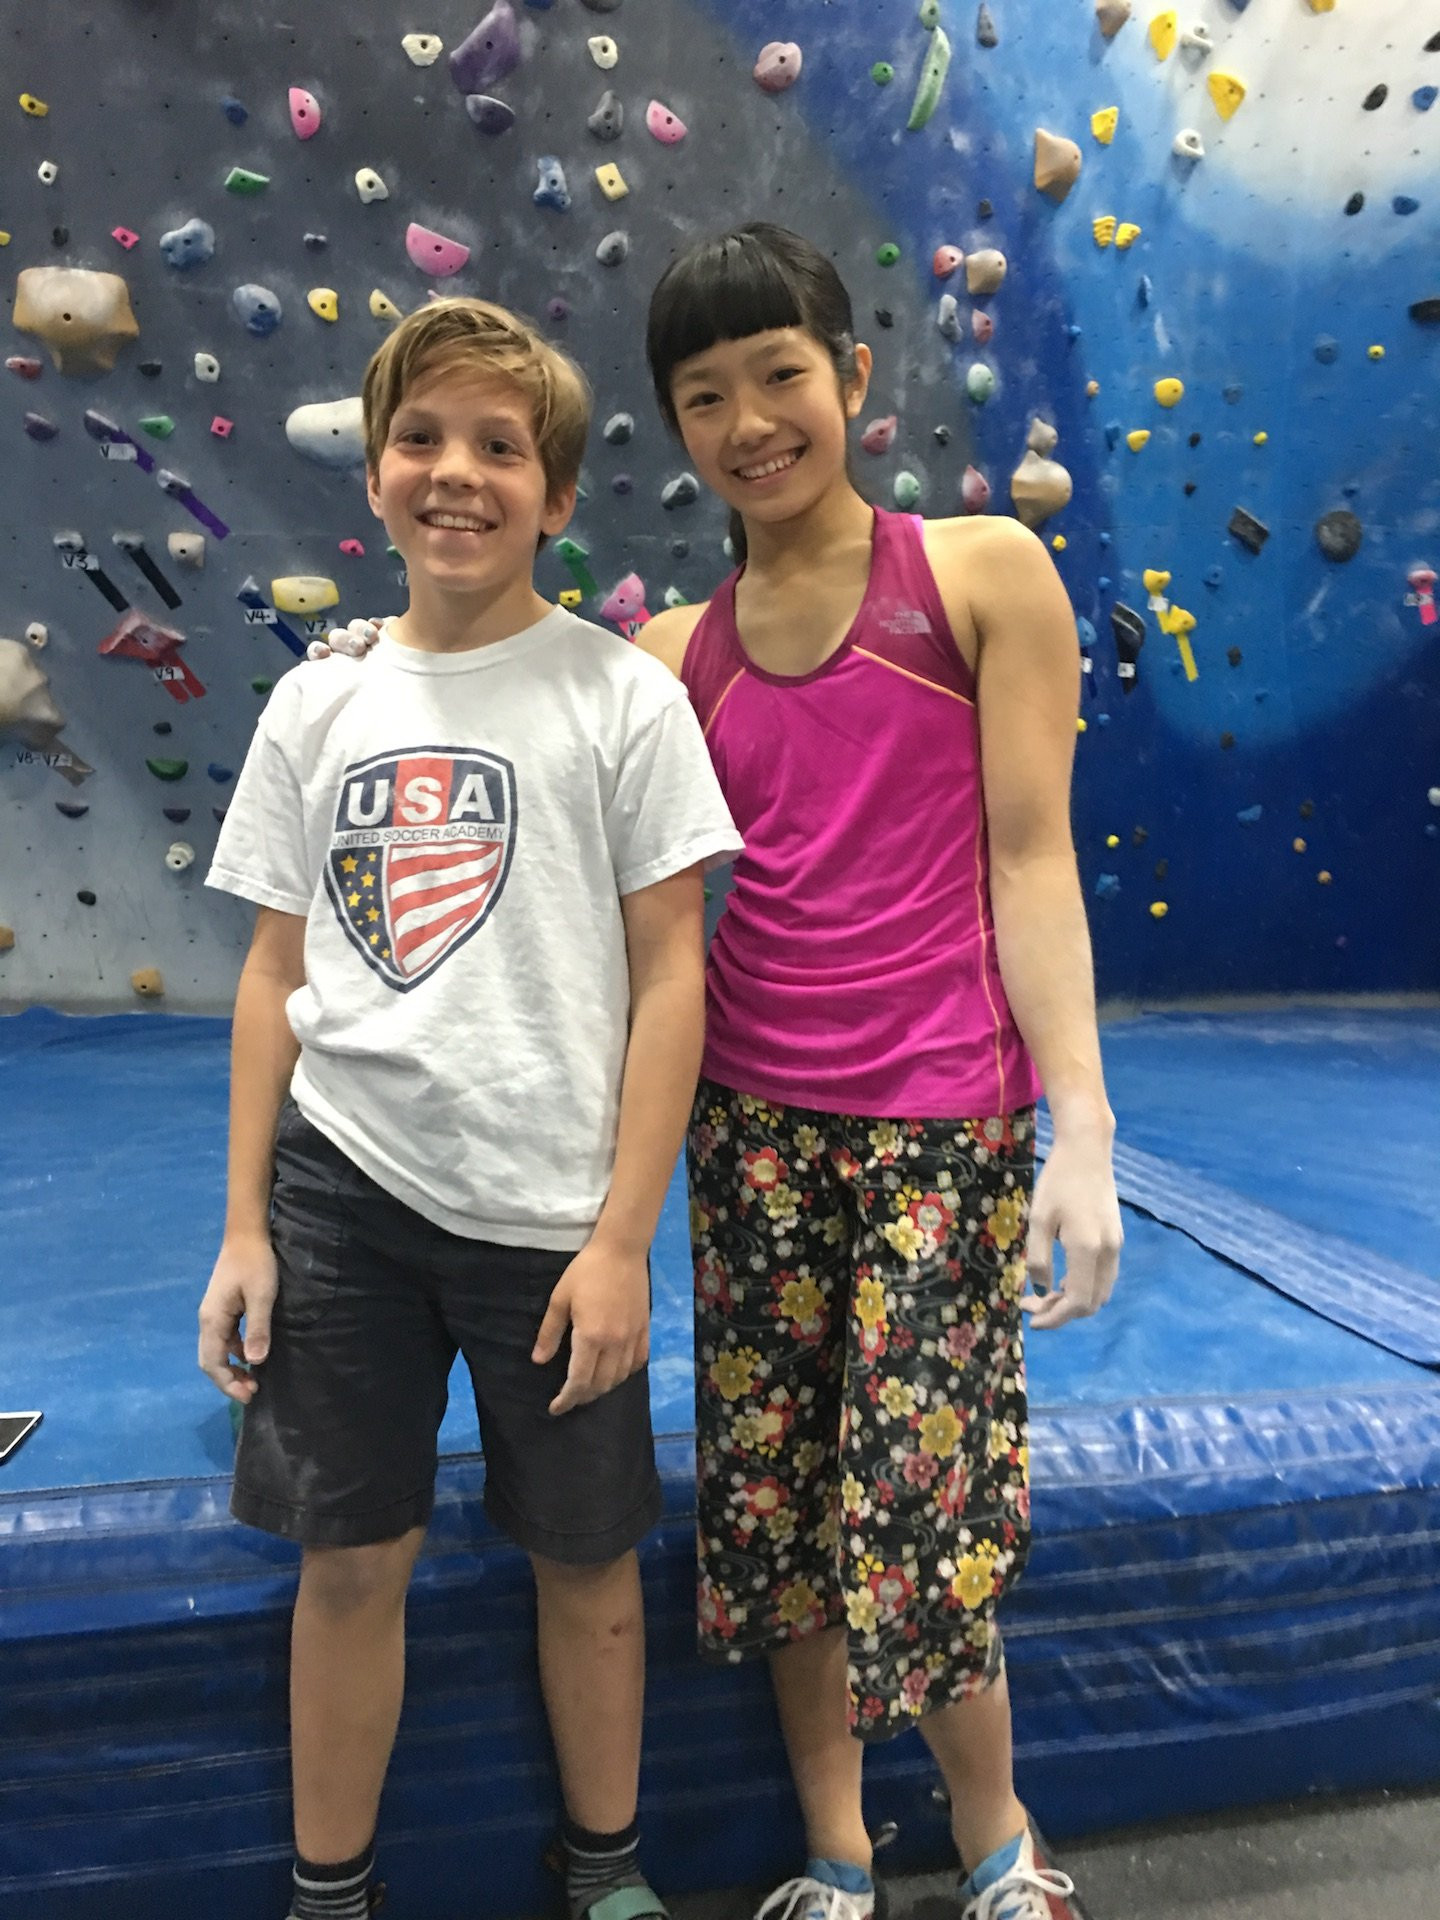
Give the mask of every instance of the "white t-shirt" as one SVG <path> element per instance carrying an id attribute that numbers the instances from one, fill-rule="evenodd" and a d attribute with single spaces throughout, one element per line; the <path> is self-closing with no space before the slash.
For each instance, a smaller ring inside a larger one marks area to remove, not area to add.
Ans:
<path id="1" fill-rule="evenodd" d="M 683 685 L 656 659 L 559 608 L 503 642 L 451 656 L 416 651 L 385 635 L 363 663 L 342 657 L 297 666 L 279 681 L 258 723 L 206 883 L 306 920 L 306 984 L 287 1000 L 287 1016 L 302 1048 L 291 1091 L 303 1114 L 380 1185 L 430 1221 L 462 1236 L 563 1251 L 584 1245 L 611 1182 L 631 997 L 621 898 L 698 863 L 716 866 L 742 849 Z"/>

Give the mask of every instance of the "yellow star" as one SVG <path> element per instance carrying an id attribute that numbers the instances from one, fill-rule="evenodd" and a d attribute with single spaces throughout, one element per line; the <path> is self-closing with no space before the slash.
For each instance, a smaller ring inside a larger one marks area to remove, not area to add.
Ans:
<path id="1" fill-rule="evenodd" d="M 370 944 L 374 945 L 378 943 L 380 937 L 378 933 L 373 933 L 369 936 Z"/>
<path id="2" fill-rule="evenodd" d="M 377 908 L 370 907 L 367 912 L 366 919 L 372 923 L 380 918 Z"/>
<path id="3" fill-rule="evenodd" d="M 354 856 L 348 855 L 342 860 L 341 867 L 343 872 L 348 874 L 356 872 L 358 863 Z"/>
<path id="4" fill-rule="evenodd" d="M 387 960 L 389 960 L 391 956 L 390 949 L 387 947 L 382 950 L 381 957 Z"/>
<path id="5" fill-rule="evenodd" d="M 358 892 L 351 892 L 347 897 L 347 905 L 352 908 L 356 907 L 360 904 L 361 896 Z"/>
<path id="6" fill-rule="evenodd" d="M 368 888 L 373 887 L 374 883 L 374 874 L 367 873 L 362 876 L 362 884 Z"/>

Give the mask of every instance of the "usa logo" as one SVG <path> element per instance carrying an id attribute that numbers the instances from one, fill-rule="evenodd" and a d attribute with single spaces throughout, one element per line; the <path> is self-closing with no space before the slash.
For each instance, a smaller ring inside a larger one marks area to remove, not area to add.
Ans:
<path id="1" fill-rule="evenodd" d="M 399 754 L 380 754 L 345 769 L 325 876 L 328 893 L 349 939 L 389 987 L 406 992 L 428 977 L 484 924 L 503 891 L 512 855 L 517 814 L 514 767 L 501 757 L 474 750 L 421 747 Z"/>

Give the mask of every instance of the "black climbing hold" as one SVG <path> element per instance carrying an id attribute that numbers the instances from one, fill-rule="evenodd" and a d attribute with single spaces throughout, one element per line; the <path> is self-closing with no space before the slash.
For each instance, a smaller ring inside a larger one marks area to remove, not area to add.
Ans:
<path id="1" fill-rule="evenodd" d="M 1313 817 L 1316 811 L 1314 802 L 1308 799 L 1302 802 L 1298 810 L 1300 818 L 1308 820 Z"/>
<path id="2" fill-rule="evenodd" d="M 160 736 L 167 736 L 171 734 L 173 730 L 171 722 L 166 721 L 160 721 L 153 724 L 153 731 Z"/>
<path id="3" fill-rule="evenodd" d="M 1382 83 L 1375 86 L 1366 97 L 1363 103 L 1364 111 L 1374 111 L 1384 104 L 1388 97 L 1388 86 Z"/>
<path id="4" fill-rule="evenodd" d="M 76 897 L 79 902 L 88 907 L 96 905 L 96 894 L 88 889 L 78 890 Z"/>
<path id="5" fill-rule="evenodd" d="M 183 824 L 190 816 L 191 809 L 187 807 L 167 807 L 162 810 L 165 818 L 170 822 L 176 824 Z"/>
<path id="6" fill-rule="evenodd" d="M 57 424 L 38 413 L 26 411 L 23 418 L 23 427 L 26 434 L 38 442 L 46 442 L 58 436 L 60 430 Z"/>
<path id="7" fill-rule="evenodd" d="M 1193 481 L 1187 481 L 1184 485 L 1184 492 L 1187 497 L 1192 497 L 1197 490 L 1197 483 Z"/>
<path id="8" fill-rule="evenodd" d="M 699 498 L 700 491 L 698 482 L 694 476 L 688 473 L 683 473 L 663 488 L 661 496 L 661 505 L 666 511 L 694 504 Z"/>
<path id="9" fill-rule="evenodd" d="M 623 231 L 617 230 L 603 237 L 596 247 L 596 259 L 603 267 L 614 267 L 620 265 L 628 256 L 630 248 L 629 236 Z"/>
<path id="10" fill-rule="evenodd" d="M 614 476 L 611 484 L 614 493 L 621 496 L 629 495 L 633 490 L 634 483 L 632 477 L 624 472 Z"/>
<path id="11" fill-rule="evenodd" d="M 939 445 L 943 447 L 949 444 L 951 436 L 950 429 L 943 424 L 934 428 L 934 438 Z"/>
<path id="12" fill-rule="evenodd" d="M 1169 860 L 1162 859 L 1155 864 L 1154 871 L 1154 877 L 1158 880 L 1163 880 L 1167 878 L 1169 873 Z"/>
<path id="13" fill-rule="evenodd" d="M 1425 43 L 1425 51 L 1430 52 L 1440 52 L 1440 30 Z"/>
<path id="14" fill-rule="evenodd" d="M 63 248 L 69 244 L 70 232 L 68 228 L 58 225 L 52 229 L 52 241 L 56 248 Z"/>
<path id="15" fill-rule="evenodd" d="M 1265 524 L 1239 506 L 1233 512 L 1228 525 L 1228 532 L 1252 553 L 1259 555 L 1269 537 L 1269 529 Z"/>
<path id="16" fill-rule="evenodd" d="M 976 32 L 978 44 L 983 48 L 989 49 L 996 47 L 999 43 L 998 31 L 988 8 L 982 1 L 978 12 Z"/>
<path id="17" fill-rule="evenodd" d="M 1440 324 L 1440 297 L 1429 297 L 1411 304 L 1408 310 L 1411 318 L 1419 324 Z"/>
<path id="18" fill-rule="evenodd" d="M 138 364 L 138 371 L 146 377 L 151 378 L 159 377 L 163 370 L 163 363 L 156 360 L 148 360 Z"/>
<path id="19" fill-rule="evenodd" d="M 325 248 L 328 244 L 328 237 L 324 234 L 316 232 L 307 232 L 304 236 L 304 245 L 309 249 L 318 251 Z"/>
<path id="20" fill-rule="evenodd" d="M 977 207 L 977 218 L 981 220 L 987 220 L 993 217 L 994 211 L 993 205 L 989 199 L 981 199 Z"/>
<path id="21" fill-rule="evenodd" d="M 582 0 L 582 4 L 592 12 L 600 14 L 608 14 L 618 11 L 623 0 Z"/>
<path id="22" fill-rule="evenodd" d="M 607 421 L 603 429 L 603 437 L 608 444 L 618 446 L 628 443 L 634 436 L 635 424 L 633 416 L 627 413 L 618 413 Z"/>
<path id="23" fill-rule="evenodd" d="M 673 558 L 683 559 L 688 557 L 690 550 L 689 541 L 678 539 L 672 542 L 670 550 Z"/>
<path id="24" fill-rule="evenodd" d="M 1363 192 L 1357 192 L 1350 197 L 1345 206 L 1344 211 L 1347 216 L 1354 216 L 1361 212 L 1365 204 L 1365 197 Z"/>
<path id="25" fill-rule="evenodd" d="M 1148 830 L 1141 826 L 1136 826 L 1132 833 L 1132 845 L 1137 848 L 1147 844 L 1149 837 Z"/>
<path id="26" fill-rule="evenodd" d="M 1191 433 L 1188 440 L 1188 443 L 1191 448 L 1197 448 L 1202 442 L 1202 436 L 1200 432 L 1196 431 Z"/>
<path id="27" fill-rule="evenodd" d="M 212 814 L 217 823 L 223 823 L 225 819 L 228 809 L 223 807 L 212 807 Z"/>
<path id="28" fill-rule="evenodd" d="M 1133 691 L 1136 683 L 1136 664 L 1145 641 L 1146 632 L 1143 617 L 1123 603 L 1117 602 L 1110 612 L 1119 666 L 1119 673 L 1124 691 L 1127 695 Z"/>
<path id="29" fill-rule="evenodd" d="M 893 314 L 888 309 L 876 308 L 875 313 L 877 324 L 886 329 L 892 328 L 894 324 Z"/>
<path id="30" fill-rule="evenodd" d="M 1242 663 L 1243 657 L 1242 650 L 1237 646 L 1231 646 L 1227 651 L 1227 659 L 1232 668 L 1237 667 Z"/>
<path id="31" fill-rule="evenodd" d="M 1233 733 L 1227 731 L 1221 733 L 1219 742 L 1221 749 L 1227 751 L 1233 749 L 1235 742 L 1235 737 Z"/>
<path id="32" fill-rule="evenodd" d="M 482 134 L 493 137 L 498 136 L 509 130 L 515 124 L 516 116 L 514 108 L 494 96 L 475 93 L 466 96 L 465 107 L 471 121 Z"/>
<path id="33" fill-rule="evenodd" d="M 1316 523 L 1315 533 L 1318 544 L 1327 558 L 1338 563 L 1348 562 L 1358 552 L 1363 541 L 1363 526 L 1357 516 L 1344 508 L 1324 514 Z"/>
<path id="34" fill-rule="evenodd" d="M 72 819 L 79 819 L 88 813 L 89 809 L 88 804 L 70 801 L 55 801 L 56 808 L 66 817 Z"/>
<path id="35" fill-rule="evenodd" d="M 624 118 L 623 104 L 615 92 L 607 88 L 588 120 L 589 129 L 598 139 L 609 142 L 619 138 L 623 130 Z"/>

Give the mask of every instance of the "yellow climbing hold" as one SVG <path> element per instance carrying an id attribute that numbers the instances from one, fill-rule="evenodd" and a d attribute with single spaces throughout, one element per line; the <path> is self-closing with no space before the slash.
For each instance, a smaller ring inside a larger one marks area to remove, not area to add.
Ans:
<path id="1" fill-rule="evenodd" d="M 1120 844 L 1120 840 L 1118 835 L 1111 834 L 1106 837 L 1105 845 L 1109 849 L 1116 849 Z"/>
<path id="2" fill-rule="evenodd" d="M 11 243 L 12 237 L 10 231 L 0 230 L 0 247 L 8 246 Z"/>
<path id="3" fill-rule="evenodd" d="M 1178 378 L 1168 377 L 1158 381 L 1154 388 L 1156 401 L 1166 409 L 1174 408 L 1184 396 L 1184 385 Z"/>
<path id="4" fill-rule="evenodd" d="M 400 309 L 381 289 L 374 289 L 369 298 L 369 311 L 375 319 L 390 321 L 399 321 L 402 317 Z"/>
<path id="5" fill-rule="evenodd" d="M 1068 539 L 1062 534 L 1056 534 L 1051 542 L 1053 550 L 1060 552 L 1065 551 L 1068 546 Z"/>
<path id="6" fill-rule="evenodd" d="M 573 611 L 582 605 L 584 596 L 581 590 L 577 588 L 562 589 L 557 597 L 561 606 Z"/>
<path id="7" fill-rule="evenodd" d="M 165 988 L 163 976 L 158 968 L 140 968 L 131 974 L 130 981 L 132 989 L 138 997 L 149 999 L 164 998 Z"/>
<path id="8" fill-rule="evenodd" d="M 19 105 L 26 114 L 38 118 L 42 118 L 49 114 L 49 105 L 27 92 L 19 95 Z"/>
<path id="9" fill-rule="evenodd" d="M 1147 594 L 1154 596 L 1163 594 L 1171 582 L 1172 576 L 1170 572 L 1154 569 L 1148 569 L 1143 572 L 1142 578 Z"/>
<path id="10" fill-rule="evenodd" d="M 1373 344 L 1367 350 L 1369 358 L 1373 361 L 1378 361 L 1383 359 L 1386 354 L 1386 350 L 1384 346 L 1379 344 Z"/>
<path id="11" fill-rule="evenodd" d="M 1168 607 L 1158 615 L 1162 631 L 1176 637 L 1182 637 L 1195 629 L 1197 622 L 1194 615 L 1182 607 L 1176 605 Z"/>
<path id="12" fill-rule="evenodd" d="M 1093 136 L 1098 143 L 1108 147 L 1113 141 L 1118 127 L 1119 109 L 1113 106 L 1098 111 L 1091 117 L 1091 128 Z"/>
<path id="13" fill-rule="evenodd" d="M 1102 249 L 1107 248 L 1114 242 L 1118 224 L 1117 218 L 1111 215 L 1097 217 L 1092 226 L 1097 247 Z"/>
<path id="14" fill-rule="evenodd" d="M 1120 251 L 1129 250 L 1141 235 L 1142 230 L 1139 225 L 1129 222 L 1124 222 L 1119 225 L 1115 238 L 1115 245 Z"/>
<path id="15" fill-rule="evenodd" d="M 612 163 L 598 167 L 595 172 L 596 179 L 607 200 L 616 201 L 627 196 L 629 189 L 618 167 Z"/>
<path id="16" fill-rule="evenodd" d="M 1262 446 L 1268 443 L 1268 432 L 1261 430 L 1256 433 L 1253 437 L 1253 443 L 1258 446 Z"/>
<path id="17" fill-rule="evenodd" d="M 1088 730 L 1088 724 L 1084 718 L 1077 716 L 1076 723 L 1076 728 L 1077 734 L 1085 734 Z"/>
<path id="18" fill-rule="evenodd" d="M 1149 26 L 1149 40 L 1159 60 L 1163 62 L 1171 56 L 1178 41 L 1178 13 L 1173 10 L 1166 10 L 1155 16 Z"/>
<path id="19" fill-rule="evenodd" d="M 1150 429 L 1138 429 L 1130 432 L 1127 436 L 1127 443 L 1131 451 L 1137 453 L 1145 447 L 1151 437 Z"/>
<path id="20" fill-rule="evenodd" d="M 340 599 L 338 588 L 333 580 L 320 576 L 285 576 L 271 581 L 271 597 L 276 610 L 297 615 L 312 616 L 338 604 Z"/>
<path id="21" fill-rule="evenodd" d="M 1308 851 L 1308 844 L 1306 840 L 1302 838 L 1297 838 L 1292 841 L 1292 850 L 1297 854 L 1303 854 Z"/>
<path id="22" fill-rule="evenodd" d="M 1168 904 L 1162 901 L 1157 901 L 1151 904 L 1149 911 L 1152 917 L 1159 920 L 1167 916 L 1169 910 Z"/>
<path id="23" fill-rule="evenodd" d="M 333 323 L 338 321 L 338 296 L 332 288 L 315 288 L 307 296 L 307 304 L 316 315 L 326 321 Z"/>
<path id="24" fill-rule="evenodd" d="M 1330 885 L 1334 876 L 1327 870 L 1320 870 L 1317 874 L 1317 882 L 1322 885 Z"/>
<path id="25" fill-rule="evenodd" d="M 1101 390 L 1100 384 L 1097 379 L 1092 379 L 1087 382 L 1086 391 L 1088 397 L 1092 398 L 1097 397 Z"/>
<path id="26" fill-rule="evenodd" d="M 1327 13 L 1335 10 L 1336 0 L 1308 0 L 1311 11 L 1318 14 Z"/>
<path id="27" fill-rule="evenodd" d="M 1207 80 L 1208 90 L 1218 113 L 1226 121 L 1231 119 L 1246 97 L 1246 85 L 1235 75 L 1223 70 L 1211 70 Z"/>

